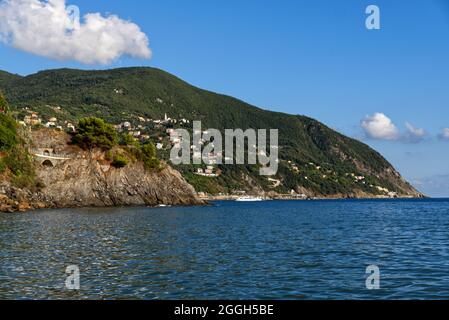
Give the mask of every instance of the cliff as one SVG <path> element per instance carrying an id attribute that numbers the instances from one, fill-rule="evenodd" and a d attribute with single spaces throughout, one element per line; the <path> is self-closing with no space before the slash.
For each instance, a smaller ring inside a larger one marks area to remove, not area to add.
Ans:
<path id="1" fill-rule="evenodd" d="M 179 172 L 164 164 L 162 169 L 149 171 L 145 169 L 143 163 L 135 161 L 120 169 L 113 167 L 105 157 L 104 152 L 98 150 L 90 151 L 84 151 L 68 144 L 69 138 L 65 133 L 52 130 L 41 130 L 31 133 L 30 144 L 34 159 L 38 184 L 36 190 L 20 189 L 12 186 L 8 179 L 0 179 L 0 211 L 23 211 L 31 209 L 46 208 L 86 207 L 177 205 L 198 205 L 204 203 L 197 198 L 194 188 L 185 181 Z"/>

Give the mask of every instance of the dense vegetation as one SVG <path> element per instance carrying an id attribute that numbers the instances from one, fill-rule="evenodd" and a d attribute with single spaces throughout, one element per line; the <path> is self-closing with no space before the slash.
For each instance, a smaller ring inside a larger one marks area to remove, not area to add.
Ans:
<path id="1" fill-rule="evenodd" d="M 0 151 L 6 151 L 10 150 L 14 147 L 19 143 L 17 132 L 17 125 L 15 120 L 8 115 L 4 113 L 0 113 Z M 1 95 L 0 100 L 1 102 Z"/>
<path id="2" fill-rule="evenodd" d="M 393 168 L 381 155 L 361 142 L 346 137 L 307 117 L 266 111 L 255 107 L 236 99 L 196 88 L 161 70 L 150 68 L 126 68 L 121 69 L 98 71 L 86 71 L 65 69 L 45 71 L 25 77 L 0 72 L 0 88 L 3 88 L 16 114 L 20 116 L 26 106 L 45 115 L 73 121 L 86 116 L 100 117 L 114 124 L 127 120 L 135 123 L 138 116 L 156 119 L 161 119 L 166 112 L 170 118 L 197 120 L 201 120 L 204 129 L 249 128 L 280 129 L 280 171 L 276 178 L 282 180 L 282 185 L 274 191 L 287 192 L 298 187 L 304 187 L 320 194 L 351 193 L 355 188 L 370 193 L 377 193 L 369 185 L 380 185 L 394 191 L 411 190 L 410 186 L 391 174 Z M 182 166 L 178 168 L 200 190 L 219 190 L 225 192 L 248 187 L 248 182 L 243 179 L 243 175 L 249 175 L 255 182 L 270 191 L 268 179 L 258 176 L 256 168 L 249 166 L 221 166 L 222 176 L 212 181 L 208 181 L 193 174 L 195 166 Z M 132 147 L 136 157 L 145 157 L 150 166 L 154 166 L 155 158 L 136 147 Z M 366 176 L 367 184 L 356 184 L 348 173 Z M 288 160 L 301 168 L 300 174 L 293 172 Z M 309 163 L 319 165 L 323 170 L 318 170 Z"/>
<path id="3" fill-rule="evenodd" d="M 5 113 L 9 111 L 9 107 L 7 102 L 2 93 L 1 91 L 0 93 L 0 113 Z"/>
<path id="4" fill-rule="evenodd" d="M 0 94 L 0 120 L 0 174 L 6 174 L 13 184 L 18 187 L 27 187 L 31 188 L 35 186 L 35 174 L 32 159 L 25 147 L 23 142 L 19 136 L 16 121 L 7 113 L 8 107 L 7 103 L 3 96 Z"/>
<path id="5" fill-rule="evenodd" d="M 132 158 L 133 160 L 137 160 L 142 161 L 144 165 L 147 170 L 158 170 L 162 168 L 160 161 L 158 157 L 155 145 L 151 142 L 141 143 L 136 140 L 128 135 L 124 135 L 126 143 L 125 144 L 124 149 L 127 153 L 128 157 Z"/>
<path id="6" fill-rule="evenodd" d="M 72 143 L 86 150 L 91 150 L 97 148 L 107 152 L 105 157 L 110 160 L 115 168 L 123 168 L 129 163 L 129 159 L 142 161 L 147 169 L 158 169 L 161 163 L 157 157 L 156 149 L 153 143 L 149 142 L 142 144 L 129 134 L 124 134 L 119 137 L 113 126 L 102 119 L 94 117 L 87 117 L 79 120 L 77 131 L 72 138 Z M 123 148 L 111 150 L 120 143 Z"/>
<path id="7" fill-rule="evenodd" d="M 72 138 L 72 143 L 77 145 L 84 149 L 89 149 L 100 148 L 104 150 L 108 150 L 115 146 L 118 141 L 118 137 L 114 127 L 110 124 L 105 123 L 105 121 L 101 119 L 93 117 L 87 117 L 79 120 L 77 131 L 76 135 Z"/>
<path id="8" fill-rule="evenodd" d="M 113 156 L 112 165 L 117 168 L 121 168 L 126 167 L 129 161 L 128 160 L 123 154 L 116 154 Z"/>

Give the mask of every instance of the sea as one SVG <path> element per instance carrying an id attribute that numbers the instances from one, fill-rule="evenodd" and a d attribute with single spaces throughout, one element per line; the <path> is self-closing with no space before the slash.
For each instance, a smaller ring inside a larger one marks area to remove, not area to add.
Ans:
<path id="1" fill-rule="evenodd" d="M 98 208 L 45 210 L 22 213 L 0 214 L 0 299 L 186 299 L 190 300 L 241 299 L 310 300 L 449 299 L 449 199 L 423 199 L 419 200 L 319 200 L 315 201 L 213 202 L 207 206 L 196 207 L 132 208 Z"/>

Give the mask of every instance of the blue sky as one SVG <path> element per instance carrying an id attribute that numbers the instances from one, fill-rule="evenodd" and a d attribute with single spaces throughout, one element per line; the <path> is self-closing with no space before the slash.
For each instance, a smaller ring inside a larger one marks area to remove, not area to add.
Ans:
<path id="1" fill-rule="evenodd" d="M 355 0 L 283 1 L 268 0 L 186 1 L 162 0 L 158 1 L 118 0 L 99 1 L 69 0 L 66 5 L 78 5 L 82 15 L 87 13 L 116 14 L 122 19 L 132 21 L 149 37 L 152 59 L 137 59 L 124 56 L 111 63 L 88 65 L 68 60 L 58 61 L 13 48 L 10 43 L 0 43 L 0 69 L 25 75 L 44 69 L 66 67 L 92 69 L 142 65 L 164 69 L 199 87 L 231 95 L 266 109 L 310 116 L 347 135 L 361 139 L 379 151 L 398 168 L 401 173 L 426 193 L 435 196 L 449 196 L 449 140 L 437 138 L 449 124 L 449 0 L 370 1 Z M 365 26 L 365 8 L 371 4 L 378 5 L 381 13 L 381 30 L 367 30 Z M 367 129 L 386 124 L 397 131 L 396 136 L 376 136 Z M 419 130 L 418 139 L 408 139 L 406 121 Z M 375 113 L 384 114 L 391 123 L 382 122 L 385 118 L 373 117 Z M 362 129 L 361 120 L 369 124 Z"/>

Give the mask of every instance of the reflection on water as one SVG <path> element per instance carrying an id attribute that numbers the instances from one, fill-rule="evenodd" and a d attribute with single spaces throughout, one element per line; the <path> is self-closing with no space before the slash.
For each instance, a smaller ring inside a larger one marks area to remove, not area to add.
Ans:
<path id="1" fill-rule="evenodd" d="M 80 298 L 125 299 L 322 299 L 346 299 L 350 298 L 375 299 L 449 298 L 449 201 L 422 200 L 418 201 L 361 201 L 273 202 L 251 203 L 219 202 L 210 207 L 162 208 L 71 209 L 0 215 L 0 299 L 76 299 Z M 81 289 L 78 293 L 65 289 L 65 268 L 70 265 L 78 265 L 81 272 Z M 365 268 L 373 264 L 381 268 L 381 291 L 368 291 L 365 286 Z"/>

